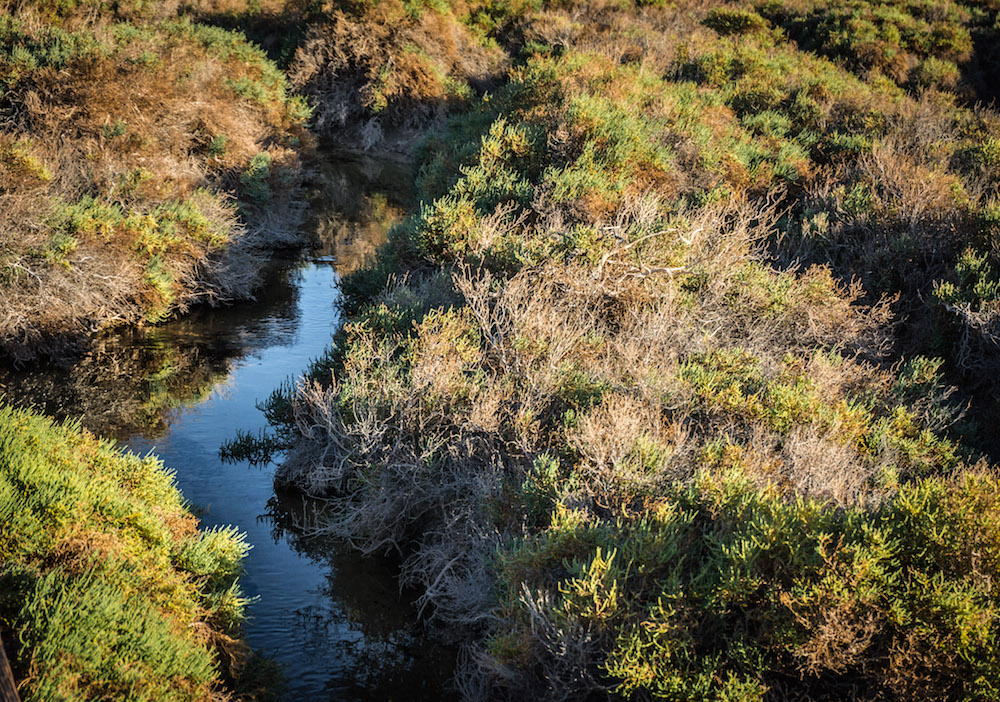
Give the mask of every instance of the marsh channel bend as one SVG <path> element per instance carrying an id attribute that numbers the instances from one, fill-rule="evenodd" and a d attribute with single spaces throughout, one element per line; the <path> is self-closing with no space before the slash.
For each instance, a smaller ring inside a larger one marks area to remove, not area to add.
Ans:
<path id="1" fill-rule="evenodd" d="M 454 652 L 429 642 L 418 624 L 412 594 L 399 591 L 392 562 L 362 558 L 334 539 L 304 536 L 296 526 L 317 507 L 297 494 L 275 494 L 272 469 L 222 463 L 218 447 L 239 429 L 254 432 L 267 424 L 256 405 L 287 379 L 293 380 L 327 349 L 340 321 L 336 307 L 340 276 L 360 265 L 381 244 L 391 223 L 403 214 L 411 190 L 409 169 L 389 162 L 328 157 L 316 178 L 308 226 L 319 235 L 322 247 L 273 260 L 256 301 L 218 308 L 200 307 L 175 321 L 160 326 L 102 336 L 73 366 L 39 366 L 26 371 L 0 370 L 0 391 L 13 403 L 35 407 L 59 419 L 77 419 L 94 432 L 115 439 L 141 455 L 153 451 L 175 472 L 179 488 L 201 517 L 203 527 L 236 525 L 252 544 L 241 585 L 252 601 L 247 628 L 249 643 L 285 666 L 288 700 L 445 700 Z"/>

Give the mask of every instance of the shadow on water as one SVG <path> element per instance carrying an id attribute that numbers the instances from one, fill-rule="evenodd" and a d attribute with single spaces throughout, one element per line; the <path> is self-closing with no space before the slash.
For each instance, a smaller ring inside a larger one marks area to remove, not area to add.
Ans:
<path id="1" fill-rule="evenodd" d="M 161 326 L 115 332 L 94 339 L 90 350 L 72 365 L 35 367 L 23 372 L 0 368 L 0 385 L 9 403 L 32 407 L 59 419 L 80 419 L 84 427 L 96 433 L 123 441 L 137 435 L 152 439 L 168 431 L 172 411 L 204 401 L 218 385 L 225 383 L 237 362 L 255 350 L 292 339 L 297 325 L 298 286 L 301 279 L 300 261 L 272 261 L 265 276 L 265 284 L 254 303 L 216 309 L 198 307 L 185 317 Z"/>
<path id="2" fill-rule="evenodd" d="M 398 164 L 328 159 L 315 178 L 310 227 L 320 244 L 309 255 L 273 260 L 256 301 L 223 308 L 200 307 L 181 319 L 160 326 L 105 335 L 71 367 L 37 367 L 26 371 L 0 370 L 0 388 L 9 403 L 33 406 L 56 418 L 77 418 L 93 432 L 113 437 L 137 452 L 155 451 L 175 472 L 179 488 L 200 513 L 203 527 L 235 523 L 252 543 L 242 587 L 251 598 L 247 635 L 251 645 L 284 664 L 289 681 L 288 700 L 445 700 L 455 653 L 431 643 L 417 620 L 412 593 L 399 593 L 392 562 L 361 558 L 345 545 L 328 538 L 305 535 L 297 526 L 318 508 L 298 495 L 275 494 L 271 472 L 220 462 L 218 447 L 239 429 L 254 431 L 266 425 L 255 404 L 325 351 L 339 324 L 337 305 L 339 275 L 356 269 L 384 240 L 388 228 L 408 206 L 409 172 Z"/>
<path id="3" fill-rule="evenodd" d="M 271 499 L 268 518 L 275 541 L 286 540 L 296 552 L 324 567 L 325 581 L 318 588 L 327 598 L 298 610 L 300 649 L 320 656 L 333 639 L 344 649 L 335 668 L 327 670 L 329 677 L 323 689 L 330 699 L 401 700 L 449 700 L 447 690 L 453 671 L 454 652 L 428 641 L 415 616 L 412 606 L 400 606 L 400 599 L 411 604 L 417 593 L 399 591 L 395 578 L 395 563 L 382 559 L 361 559 L 342 542 L 325 536 L 303 536 L 296 525 L 311 522 L 318 507 L 297 494 L 280 492 Z"/>
<path id="4" fill-rule="evenodd" d="M 400 164 L 375 160 L 340 160 L 331 157 L 317 169 L 310 200 L 312 213 L 307 225 L 317 245 L 310 256 L 278 255 L 267 264 L 263 285 L 254 302 L 216 308 L 200 305 L 181 318 L 160 326 L 114 331 L 94 338 L 88 351 L 72 364 L 35 366 L 26 371 L 0 366 L 0 390 L 9 404 L 31 406 L 57 419 L 76 418 L 92 432 L 122 440 L 139 435 L 152 440 L 168 429 L 172 411 L 204 401 L 215 387 L 225 382 L 237 362 L 261 348 L 292 343 L 300 323 L 299 301 L 304 266 L 310 261 L 319 264 L 332 263 L 338 276 L 357 270 L 384 242 L 388 227 L 403 215 L 411 189 L 409 170 Z M 292 375 L 304 369 L 288 369 Z"/>

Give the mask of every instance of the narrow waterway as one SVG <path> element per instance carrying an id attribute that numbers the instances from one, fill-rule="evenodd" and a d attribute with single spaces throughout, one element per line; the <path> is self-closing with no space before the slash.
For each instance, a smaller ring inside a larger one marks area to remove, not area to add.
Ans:
<path id="1" fill-rule="evenodd" d="M 318 177 L 310 226 L 324 243 L 321 248 L 274 263 L 257 301 L 224 308 L 198 308 L 184 318 L 158 327 L 107 336 L 73 366 L 36 368 L 26 373 L 0 372 L 0 389 L 11 403 L 34 406 L 57 418 L 77 418 L 92 431 L 115 438 L 138 453 L 154 452 L 175 472 L 178 486 L 200 515 L 203 526 L 237 524 L 252 545 L 241 584 L 252 601 L 247 629 L 250 645 L 283 664 L 288 680 L 288 700 L 445 700 L 453 653 L 430 643 L 417 621 L 411 594 L 399 592 L 392 563 L 360 557 L 332 539 L 303 536 L 295 525 L 314 507 L 297 494 L 275 495 L 271 470 L 221 462 L 218 447 L 239 429 L 253 431 L 266 426 L 257 404 L 288 378 L 294 378 L 327 349 L 340 322 L 336 308 L 340 275 L 357 267 L 383 241 L 388 227 L 404 211 L 409 190 L 406 170 L 392 163 L 330 159 Z"/>

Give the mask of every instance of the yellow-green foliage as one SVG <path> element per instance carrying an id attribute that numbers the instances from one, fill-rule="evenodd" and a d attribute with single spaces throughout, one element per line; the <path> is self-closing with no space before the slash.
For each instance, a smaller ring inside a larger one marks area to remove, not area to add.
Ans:
<path id="1" fill-rule="evenodd" d="M 0 143 L 0 168 L 3 168 L 3 190 L 9 189 L 24 182 L 39 185 L 51 180 L 52 176 L 51 170 L 34 154 L 32 142 L 25 140 L 11 140 L 5 136 Z"/>
<path id="2" fill-rule="evenodd" d="M 944 303 L 952 305 L 959 304 L 967 305 L 977 310 L 1000 299 L 1000 279 L 990 263 L 988 255 L 970 248 L 963 252 L 954 269 L 957 282 L 941 281 L 935 285 L 935 296 Z"/>
<path id="3" fill-rule="evenodd" d="M 679 61 L 675 67 L 685 80 L 665 80 L 637 66 L 618 66 L 598 55 L 569 52 L 558 58 L 538 57 L 512 73 L 510 85 L 453 124 L 446 148 L 436 149 L 436 159 L 424 166 L 421 182 L 427 200 L 449 194 L 424 214 L 432 252 L 444 241 L 466 236 L 448 228 L 474 227 L 474 211 L 487 215 L 502 201 L 526 205 L 538 190 L 585 224 L 611 216 L 626 199 L 651 190 L 672 197 L 718 198 L 725 193 L 809 181 L 816 166 L 850 139 L 871 135 L 883 118 L 876 112 L 899 99 L 899 92 L 866 84 L 825 61 L 809 58 L 769 36 L 717 41 Z"/>
<path id="4" fill-rule="evenodd" d="M 169 473 L 155 457 L 142 458 L 122 451 L 73 425 L 60 426 L 32 412 L 0 407 L 0 622 L 8 641 L 17 641 L 13 666 L 25 700 L 131 699 L 136 700 L 205 700 L 218 693 L 221 671 L 212 640 L 237 634 L 245 601 L 236 582 L 248 546 L 233 528 L 199 532 Z"/>
<path id="5" fill-rule="evenodd" d="M 212 221 L 203 210 L 215 206 L 213 193 L 200 189 L 186 199 L 162 204 L 145 213 L 135 209 L 126 210 L 119 203 L 105 203 L 88 196 L 72 204 L 57 203 L 53 208 L 49 223 L 54 233 L 42 252 L 48 261 L 70 267 L 67 256 L 77 250 L 81 243 L 117 249 L 116 253 L 129 252 L 145 270 L 143 281 L 147 287 L 143 302 L 145 318 L 150 321 L 162 321 L 174 310 L 178 301 L 185 293 L 185 284 L 174 271 L 183 269 L 191 260 L 199 264 L 209 256 L 224 249 L 234 234 L 228 221 Z"/>
<path id="6" fill-rule="evenodd" d="M 824 2 L 785 3 L 778 0 L 760 4 L 763 14 L 782 27 L 806 49 L 838 59 L 856 71 L 878 71 L 902 83 L 908 79 L 916 87 L 936 86 L 954 89 L 959 79 L 957 64 L 967 64 L 973 54 L 973 33 L 995 38 L 996 7 L 988 3 L 970 2 L 960 3 L 850 2 Z"/>
<path id="7" fill-rule="evenodd" d="M 602 666 L 621 695 L 643 690 L 656 699 L 766 699 L 769 675 L 795 666 L 810 675 L 850 674 L 862 696 L 883 688 L 904 696 L 917 693 L 925 673 L 951 671 L 935 693 L 958 699 L 991 699 L 999 692 L 1000 666 L 993 652 L 1000 595 L 994 583 L 998 566 L 1000 513 L 995 496 L 997 478 L 973 473 L 956 480 L 932 479 L 904 489 L 876 510 L 836 512 L 813 500 L 788 500 L 771 490 L 758 490 L 736 471 L 721 476 L 702 475 L 688 487 L 671 488 L 639 515 L 608 521 L 563 509 L 554 513 L 547 528 L 505 553 L 499 566 L 518 628 L 531 626 L 517 605 L 523 592 L 548 592 L 543 613 L 562 631 L 584 630 L 609 650 Z M 870 660 L 885 661 L 872 670 Z M 503 635 L 516 639 L 516 628 Z"/>

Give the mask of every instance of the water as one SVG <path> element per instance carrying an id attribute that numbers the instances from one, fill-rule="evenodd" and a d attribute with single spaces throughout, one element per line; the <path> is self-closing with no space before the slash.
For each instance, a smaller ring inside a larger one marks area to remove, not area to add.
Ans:
<path id="1" fill-rule="evenodd" d="M 26 373 L 0 372 L 0 389 L 16 404 L 31 404 L 57 418 L 78 418 L 92 431 L 115 438 L 138 453 L 155 452 L 175 471 L 178 486 L 199 514 L 204 526 L 236 524 L 252 544 L 241 585 L 253 599 L 246 631 L 251 646 L 283 663 L 289 681 L 288 700 L 438 700 L 448 696 L 449 662 L 455 654 L 430 642 L 418 624 L 411 593 L 399 593 L 392 562 L 361 558 L 333 539 L 303 536 L 295 526 L 315 506 L 296 494 L 274 494 L 272 470 L 220 462 L 218 447 L 239 429 L 255 431 L 266 424 L 256 404 L 288 377 L 295 377 L 326 349 L 340 322 L 335 306 L 340 275 L 358 267 L 380 244 L 389 225 L 405 207 L 406 173 L 388 163 L 336 161 L 320 172 L 310 227 L 322 236 L 324 247 L 304 257 L 288 258 L 272 266 L 257 302 L 216 309 L 200 308 L 180 320 L 154 328 L 111 335 L 98 340 L 92 351 L 69 368 L 40 367 Z"/>

